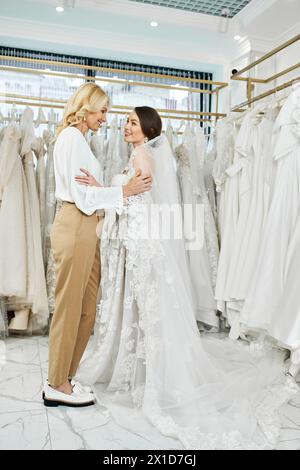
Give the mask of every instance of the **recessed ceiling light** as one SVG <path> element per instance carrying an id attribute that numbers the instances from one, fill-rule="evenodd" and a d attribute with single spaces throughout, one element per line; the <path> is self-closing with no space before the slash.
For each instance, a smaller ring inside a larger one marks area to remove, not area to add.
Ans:
<path id="1" fill-rule="evenodd" d="M 243 38 L 239 35 L 235 35 L 234 38 L 236 41 L 239 41 Z"/>
<path id="2" fill-rule="evenodd" d="M 158 22 L 154 21 L 153 21 L 150 23 L 151 27 L 157 27 L 158 26 Z"/>
<path id="3" fill-rule="evenodd" d="M 61 6 L 57 6 L 56 9 L 57 12 L 64 12 L 64 8 Z"/>

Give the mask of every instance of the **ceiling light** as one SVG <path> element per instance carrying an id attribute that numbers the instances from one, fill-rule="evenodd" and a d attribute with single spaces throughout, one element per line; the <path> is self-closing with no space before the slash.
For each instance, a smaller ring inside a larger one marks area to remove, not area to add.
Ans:
<path id="1" fill-rule="evenodd" d="M 150 23 L 151 27 L 157 27 L 158 26 L 158 22 L 154 21 L 153 21 Z"/>
<path id="2" fill-rule="evenodd" d="M 56 11 L 60 13 L 60 12 L 64 12 L 64 8 L 61 6 L 57 6 L 56 9 Z"/>
<path id="3" fill-rule="evenodd" d="M 246 32 L 243 22 L 239 19 L 238 18 L 234 20 L 233 27 L 233 36 L 234 40 L 239 41 L 240 41 L 246 38 L 247 35 Z"/>

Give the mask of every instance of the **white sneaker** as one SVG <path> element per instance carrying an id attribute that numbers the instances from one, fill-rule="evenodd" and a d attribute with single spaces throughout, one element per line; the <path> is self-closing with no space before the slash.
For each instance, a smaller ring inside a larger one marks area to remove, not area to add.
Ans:
<path id="1" fill-rule="evenodd" d="M 91 387 L 86 385 L 83 385 L 78 381 L 74 379 L 69 379 L 69 381 L 72 387 L 74 387 L 76 384 L 78 388 L 79 389 L 84 393 L 88 393 L 92 394 L 94 393 Z M 49 384 L 48 379 L 47 379 L 43 388 L 43 397 L 44 399 L 45 386 L 46 388 Z"/>
<path id="2" fill-rule="evenodd" d="M 71 379 L 70 382 L 73 387 L 76 385 L 82 392 L 87 393 L 93 394 L 94 393 L 91 387 L 86 385 L 82 385 L 81 383 L 74 379 Z"/>
<path id="3" fill-rule="evenodd" d="M 44 405 L 48 407 L 56 407 L 60 405 L 64 406 L 77 407 L 82 407 L 89 406 L 95 404 L 94 397 L 89 393 L 84 392 L 76 385 L 74 385 L 72 394 L 68 395 L 53 388 L 47 384 L 44 385 L 43 395 Z"/>

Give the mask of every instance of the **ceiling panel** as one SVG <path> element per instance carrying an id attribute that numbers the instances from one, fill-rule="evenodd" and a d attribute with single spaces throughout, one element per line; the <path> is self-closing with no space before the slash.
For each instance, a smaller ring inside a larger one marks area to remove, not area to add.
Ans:
<path id="1" fill-rule="evenodd" d="M 229 17 L 233 17 L 242 10 L 245 6 L 249 4 L 251 0 L 130 0 L 136 2 L 178 9 L 192 12 L 208 14 L 216 16 L 221 16 L 223 8 L 228 8 L 230 11 Z"/>

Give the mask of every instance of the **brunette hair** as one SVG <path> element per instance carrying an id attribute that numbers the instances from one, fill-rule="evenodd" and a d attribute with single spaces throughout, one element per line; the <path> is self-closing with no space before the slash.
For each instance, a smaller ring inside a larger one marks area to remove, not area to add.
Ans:
<path id="1" fill-rule="evenodd" d="M 139 119 L 142 130 L 145 136 L 150 140 L 161 135 L 162 129 L 162 121 L 160 116 L 156 110 L 150 107 L 144 106 L 134 108 L 134 111 L 137 115 Z"/>

